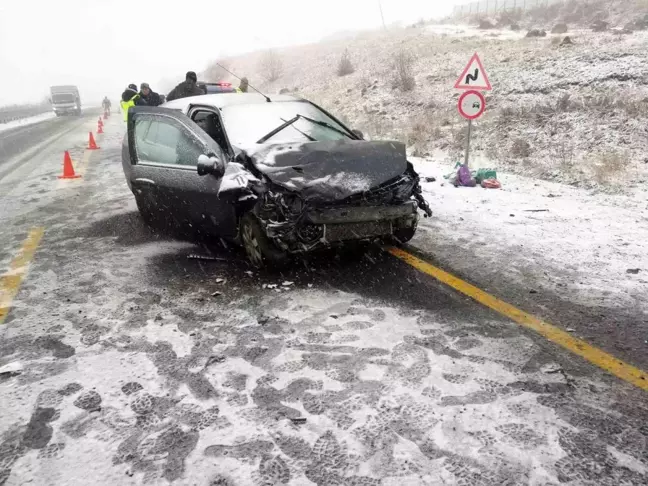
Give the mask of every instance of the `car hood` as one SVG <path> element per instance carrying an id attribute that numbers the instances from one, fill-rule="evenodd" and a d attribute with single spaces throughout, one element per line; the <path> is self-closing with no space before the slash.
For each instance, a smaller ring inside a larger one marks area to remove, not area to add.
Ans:
<path id="1" fill-rule="evenodd" d="M 330 202 L 343 200 L 353 195 L 367 191 L 403 174 L 407 168 L 405 145 L 394 141 L 353 141 L 332 141 L 260 145 L 245 151 L 256 168 L 274 183 L 289 190 L 297 192 L 308 202 Z"/>

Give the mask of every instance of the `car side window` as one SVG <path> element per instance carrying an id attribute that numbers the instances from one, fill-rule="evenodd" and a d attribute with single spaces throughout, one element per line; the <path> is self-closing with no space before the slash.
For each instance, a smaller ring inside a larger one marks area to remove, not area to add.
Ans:
<path id="1" fill-rule="evenodd" d="M 173 118 L 160 116 L 138 118 L 135 127 L 135 135 L 138 158 L 140 162 L 150 162 L 168 165 L 179 165 L 195 167 L 199 156 L 206 153 L 206 148 L 187 128 Z"/>

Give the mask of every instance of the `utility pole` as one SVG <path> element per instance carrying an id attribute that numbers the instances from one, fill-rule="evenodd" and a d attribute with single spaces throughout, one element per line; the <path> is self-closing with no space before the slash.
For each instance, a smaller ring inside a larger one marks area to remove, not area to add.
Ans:
<path id="1" fill-rule="evenodd" d="M 387 30 L 384 17 L 381 1 L 382 0 L 378 0 L 378 4 L 382 21 L 383 26 L 384 30 Z"/>

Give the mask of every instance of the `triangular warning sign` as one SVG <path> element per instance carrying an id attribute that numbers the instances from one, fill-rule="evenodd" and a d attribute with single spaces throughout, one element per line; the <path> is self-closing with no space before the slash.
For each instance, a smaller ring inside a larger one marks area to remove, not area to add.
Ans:
<path id="1" fill-rule="evenodd" d="M 482 63 L 477 53 L 475 53 L 472 57 L 454 86 L 457 89 L 484 90 L 491 91 L 492 87 Z"/>

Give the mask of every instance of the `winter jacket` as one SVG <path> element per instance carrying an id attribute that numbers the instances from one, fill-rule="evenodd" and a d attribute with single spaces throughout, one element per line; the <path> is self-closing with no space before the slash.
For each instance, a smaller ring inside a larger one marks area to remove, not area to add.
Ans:
<path id="1" fill-rule="evenodd" d="M 131 107 L 135 106 L 138 100 L 139 100 L 140 94 L 135 91 L 136 90 L 128 89 L 122 93 L 122 100 L 120 103 L 122 111 L 124 122 L 128 122 L 128 112 Z"/>
<path id="2" fill-rule="evenodd" d="M 176 86 L 167 96 L 165 100 L 170 101 L 177 99 L 194 96 L 204 95 L 206 93 L 195 84 L 184 81 Z"/>
<path id="3" fill-rule="evenodd" d="M 137 106 L 159 106 L 162 102 L 159 94 L 152 91 L 150 91 L 148 96 L 144 96 L 140 91 L 140 96 L 136 103 Z"/>
<path id="4" fill-rule="evenodd" d="M 133 98 L 137 93 L 138 95 L 137 91 L 129 88 L 128 88 L 123 92 L 121 97 L 122 101 L 126 102 Z"/>

